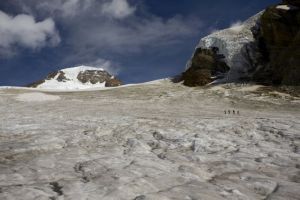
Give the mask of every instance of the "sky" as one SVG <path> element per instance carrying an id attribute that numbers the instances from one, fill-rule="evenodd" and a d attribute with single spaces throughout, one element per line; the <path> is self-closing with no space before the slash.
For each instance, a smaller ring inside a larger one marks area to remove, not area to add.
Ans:
<path id="1" fill-rule="evenodd" d="M 186 64 L 200 39 L 214 31 L 229 27 L 233 24 L 243 21 L 269 6 L 280 2 L 280 0 L 253 0 L 249 1 L 241 0 L 0 0 L 0 86 L 22 86 L 43 78 L 50 72 L 64 68 L 85 65 L 103 68 L 115 75 L 125 83 L 136 83 L 174 76 L 183 72 Z"/>

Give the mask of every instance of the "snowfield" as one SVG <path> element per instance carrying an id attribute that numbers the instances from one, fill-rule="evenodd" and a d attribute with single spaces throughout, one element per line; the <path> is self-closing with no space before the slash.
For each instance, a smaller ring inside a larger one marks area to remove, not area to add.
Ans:
<path id="1" fill-rule="evenodd" d="M 208 87 L 190 88 L 163 79 L 152 83 L 94 91 L 62 92 L 48 92 L 36 89 L 6 88 L 0 89 L 0 200 L 7 200 L 142 200 L 218 200 L 222 199 L 239 200 L 298 200 L 300 195 L 300 98 L 282 91 L 276 91 L 261 86 L 228 84 Z"/>
<path id="2" fill-rule="evenodd" d="M 29 102 L 34 102 L 38 101 L 36 102 L 47 101 L 55 101 L 60 99 L 60 97 L 58 96 L 45 94 L 43 93 L 39 93 L 36 92 L 32 93 L 27 93 L 21 94 L 16 97 L 16 100 L 20 101 Z"/>
<path id="3" fill-rule="evenodd" d="M 47 80 L 43 83 L 38 86 L 39 89 L 54 89 L 54 88 L 58 90 L 76 90 L 94 88 L 100 88 L 105 87 L 105 82 L 101 83 L 93 84 L 89 82 L 85 83 L 80 82 L 77 77 L 79 73 L 88 70 L 100 71 L 104 71 L 104 69 L 87 66 L 77 66 L 79 67 L 66 68 L 59 71 L 63 72 L 67 80 L 68 81 L 63 81 L 59 82 L 57 79 L 60 74 L 58 73 L 53 79 Z"/>

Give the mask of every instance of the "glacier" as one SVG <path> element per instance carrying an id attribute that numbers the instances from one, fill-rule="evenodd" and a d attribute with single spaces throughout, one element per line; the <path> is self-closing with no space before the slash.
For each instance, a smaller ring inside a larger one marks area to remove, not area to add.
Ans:
<path id="1" fill-rule="evenodd" d="M 201 39 L 199 43 L 196 47 L 196 49 L 200 48 L 205 49 L 209 49 L 213 47 L 217 47 L 219 51 L 218 53 L 224 55 L 226 64 L 230 67 L 230 70 L 225 78 L 218 81 L 223 82 L 233 82 L 248 76 L 249 71 L 254 67 L 252 63 L 254 62 L 255 56 L 255 48 L 253 44 L 255 41 L 252 31 L 252 29 L 259 25 L 259 17 L 263 14 L 263 10 L 242 23 L 235 23 L 229 28 L 222 30 L 216 31 L 209 35 Z M 191 58 L 187 64 L 186 69 L 191 68 Z"/>
<path id="2" fill-rule="evenodd" d="M 185 87 L 181 83 L 175 84 L 168 80 L 161 80 L 148 83 L 90 91 L 65 92 L 55 91 L 48 92 L 40 89 L 0 88 L 0 200 L 7 200 L 142 200 L 193 200 L 197 199 L 214 200 L 256 200 L 261 199 L 288 200 L 298 200 L 300 193 L 299 189 L 300 149 L 300 97 L 294 96 L 288 93 L 257 85 L 227 84 L 203 88 L 193 88 Z M 233 114 L 233 109 L 239 113 Z"/>

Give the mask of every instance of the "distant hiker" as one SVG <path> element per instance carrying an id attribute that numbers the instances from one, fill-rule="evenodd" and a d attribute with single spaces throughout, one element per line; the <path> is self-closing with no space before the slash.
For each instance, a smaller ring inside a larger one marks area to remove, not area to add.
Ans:
<path id="1" fill-rule="evenodd" d="M 233 115 L 235 115 L 235 110 L 233 110 Z"/>
<path id="2" fill-rule="evenodd" d="M 238 109 L 237 114 L 238 116 L 240 114 Z"/>
<path id="3" fill-rule="evenodd" d="M 230 110 L 228 110 L 228 114 L 230 114 Z"/>
<path id="4" fill-rule="evenodd" d="M 227 114 L 225 109 L 224 114 L 226 115 Z"/>

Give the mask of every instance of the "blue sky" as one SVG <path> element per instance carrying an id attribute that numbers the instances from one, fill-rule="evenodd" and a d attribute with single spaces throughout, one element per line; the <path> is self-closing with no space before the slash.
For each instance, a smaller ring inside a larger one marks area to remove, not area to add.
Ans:
<path id="1" fill-rule="evenodd" d="M 239 0 L 50 0 L 0 0 L 0 85 L 24 85 L 44 77 L 50 72 L 59 69 L 83 64 L 106 68 L 110 72 L 115 73 L 124 83 L 137 83 L 172 76 L 182 72 L 196 45 L 201 38 L 213 31 L 225 28 L 236 22 L 244 20 L 262 10 L 268 6 L 280 2 L 279 0 L 253 0 L 249 1 Z"/>

